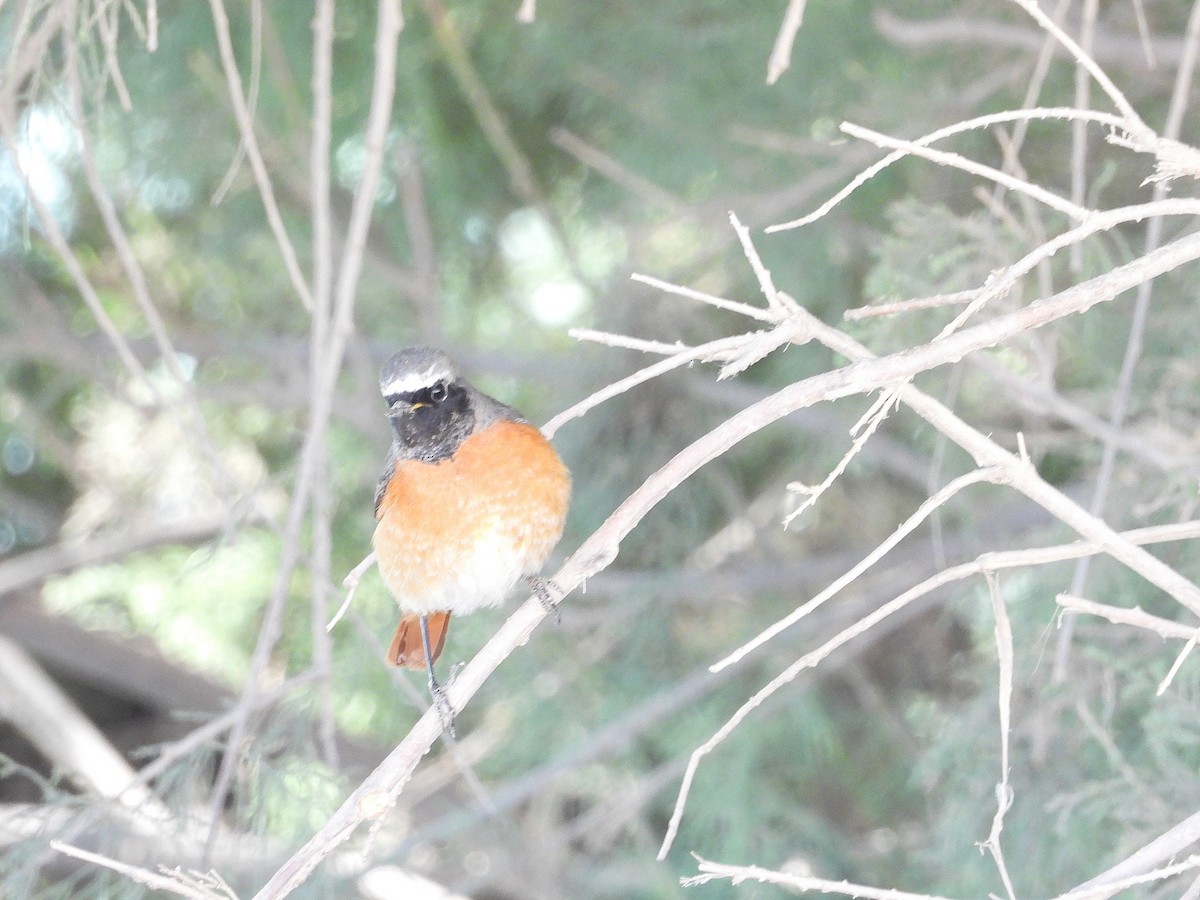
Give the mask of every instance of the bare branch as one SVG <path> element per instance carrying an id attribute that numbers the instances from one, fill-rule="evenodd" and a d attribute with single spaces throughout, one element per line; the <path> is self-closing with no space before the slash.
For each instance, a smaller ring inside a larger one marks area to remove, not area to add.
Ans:
<path id="1" fill-rule="evenodd" d="M 118 799 L 125 805 L 163 822 L 170 819 L 169 811 L 145 789 L 129 789 L 135 777 L 133 770 L 102 733 L 78 708 L 74 703 L 17 644 L 0 635 L 0 717 L 8 720 L 46 757 L 86 788 L 107 799 Z"/>
<path id="2" fill-rule="evenodd" d="M 536 12 L 537 0 L 522 0 L 521 4 L 516 15 L 516 20 L 521 23 L 526 24 L 536 21 Z"/>
<path id="3" fill-rule="evenodd" d="M 194 519 L 183 525 L 161 525 L 124 532 L 103 534 L 86 541 L 70 540 L 36 549 L 0 562 L 0 597 L 39 584 L 50 576 L 63 574 L 76 569 L 121 559 L 131 554 L 168 545 L 191 545 L 203 543 L 219 536 L 227 526 L 225 517 L 210 519 Z"/>
<path id="4" fill-rule="evenodd" d="M 883 889 L 855 884 L 845 881 L 836 881 L 769 870 L 756 866 L 735 866 L 711 862 L 696 856 L 701 875 L 681 879 L 681 885 L 688 887 L 701 885 L 716 879 L 728 879 L 735 885 L 748 880 L 780 885 L 803 891 L 816 891 L 866 900 L 948 900 L 936 895 L 914 893 L 892 889 Z"/>
<path id="5" fill-rule="evenodd" d="M 1103 604 L 1081 597 L 1061 593 L 1056 596 L 1056 602 L 1066 611 L 1097 616 L 1116 624 L 1125 624 L 1154 632 L 1165 638 L 1174 638 L 1190 641 L 1197 639 L 1197 627 L 1161 618 L 1145 612 L 1137 607 L 1129 609 Z"/>
<path id="6" fill-rule="evenodd" d="M 1010 743 L 1014 661 L 1013 634 L 1004 598 L 994 571 L 985 573 L 995 621 L 994 630 L 998 667 L 998 701 L 1001 762 L 1000 780 L 996 786 L 997 809 L 993 819 L 989 835 L 981 846 L 990 852 L 1010 900 L 1015 900 L 1016 896 L 1000 843 L 1005 817 L 1014 800 L 1013 790 L 1009 783 L 1010 767 L 1009 747 Z"/>
<path id="7" fill-rule="evenodd" d="M 794 220 L 766 227 L 767 234 L 800 227 L 822 218 L 852 193 L 884 169 L 909 155 L 908 146 L 925 147 L 944 139 L 965 132 L 1010 122 L 1018 122 L 1042 120 L 1073 120 L 1078 118 L 1119 129 L 1127 127 L 1124 120 L 1111 114 L 1062 107 L 1013 110 L 977 117 L 953 124 L 925 135 L 913 141 L 905 142 L 905 148 L 894 151 L 862 171 L 849 183 L 811 213 Z"/>
<path id="8" fill-rule="evenodd" d="M 774 44 L 768 64 L 767 83 L 773 86 L 790 65 L 795 37 L 801 26 L 807 0 L 790 0 Z"/>
<path id="9" fill-rule="evenodd" d="M 841 130 L 850 135 L 870 142 L 884 148 L 889 148 L 988 179 L 1011 190 L 1028 196 L 1081 223 L 1091 214 L 1089 210 L 1032 183 L 1024 179 L 1014 177 L 1000 170 L 973 161 L 959 154 L 933 150 L 917 142 L 910 142 L 892 138 L 845 121 L 841 126 Z"/>
<path id="10" fill-rule="evenodd" d="M 1152 130 L 1143 122 L 1127 99 L 1090 55 L 1053 20 L 1040 7 L 1035 0 L 1013 0 L 1033 18 L 1043 30 L 1054 37 L 1096 81 L 1112 101 L 1126 121 L 1126 127 L 1131 131 L 1142 134 L 1153 134 Z"/>
<path id="11" fill-rule="evenodd" d="M 214 23 L 222 66 L 227 80 L 229 96 L 242 138 L 242 145 L 245 149 L 267 217 L 268 223 L 277 243 L 294 291 L 307 310 L 313 310 L 314 303 L 310 287 L 301 269 L 293 244 L 284 226 L 271 181 L 258 141 L 252 114 L 246 100 L 246 95 L 233 51 L 229 20 L 223 0 L 209 0 Z"/>
<path id="12" fill-rule="evenodd" d="M 66 855 L 110 869 L 152 889 L 165 891 L 194 900 L 236 900 L 236 895 L 215 872 L 207 875 L 185 874 L 179 869 L 157 873 L 70 845 L 54 839 L 50 844 L 52 848 Z"/>

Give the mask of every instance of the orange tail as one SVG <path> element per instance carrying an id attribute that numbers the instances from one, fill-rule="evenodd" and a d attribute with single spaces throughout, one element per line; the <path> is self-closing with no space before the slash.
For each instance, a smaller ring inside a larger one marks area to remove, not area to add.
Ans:
<path id="1" fill-rule="evenodd" d="M 427 668 L 420 624 L 420 616 L 415 614 L 406 614 L 401 617 L 394 637 L 386 656 L 386 661 L 395 666 L 422 670 Z M 429 664 L 436 661 L 442 652 L 448 629 L 450 616 L 450 612 L 436 612 L 427 615 L 430 645 L 432 658 Z"/>

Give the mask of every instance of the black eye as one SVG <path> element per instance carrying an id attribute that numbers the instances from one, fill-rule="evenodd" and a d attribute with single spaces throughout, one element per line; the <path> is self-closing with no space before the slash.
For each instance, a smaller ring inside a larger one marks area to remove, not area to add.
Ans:
<path id="1" fill-rule="evenodd" d="M 445 400 L 448 394 L 446 386 L 444 382 L 438 382 L 430 388 L 429 393 L 430 400 L 434 403 L 439 403 Z"/>

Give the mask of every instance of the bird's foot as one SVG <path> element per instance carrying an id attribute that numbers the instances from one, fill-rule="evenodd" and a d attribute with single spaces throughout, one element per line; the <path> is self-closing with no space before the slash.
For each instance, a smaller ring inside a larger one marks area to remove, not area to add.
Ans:
<path id="1" fill-rule="evenodd" d="M 430 672 L 428 684 L 433 704 L 438 712 L 444 735 L 451 740 L 457 739 L 454 725 L 455 717 L 454 711 L 446 695 L 446 690 Z"/>
<path id="2" fill-rule="evenodd" d="M 559 604 L 563 598 L 563 590 L 551 579 L 535 575 L 525 576 L 526 582 L 545 610 L 554 616 L 555 625 L 561 625 L 561 614 L 559 608 Z"/>

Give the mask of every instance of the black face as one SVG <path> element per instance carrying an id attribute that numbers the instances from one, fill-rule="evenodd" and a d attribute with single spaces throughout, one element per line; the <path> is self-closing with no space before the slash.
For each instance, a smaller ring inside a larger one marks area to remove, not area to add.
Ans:
<path id="1" fill-rule="evenodd" d="M 413 392 L 385 396 L 389 408 L 387 414 L 391 421 L 405 458 L 436 462 L 451 457 L 473 430 L 475 418 L 466 389 L 460 383 L 442 381 Z"/>

